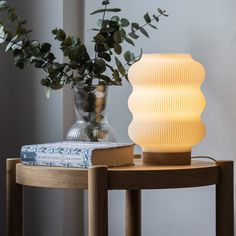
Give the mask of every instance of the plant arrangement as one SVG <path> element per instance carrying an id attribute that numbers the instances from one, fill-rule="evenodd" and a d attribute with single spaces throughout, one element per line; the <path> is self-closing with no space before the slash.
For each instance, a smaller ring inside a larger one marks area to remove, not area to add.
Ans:
<path id="1" fill-rule="evenodd" d="M 0 21 L 0 43 L 6 45 L 6 52 L 12 53 L 14 60 L 14 65 L 22 69 L 28 65 L 32 65 L 45 71 L 45 77 L 41 80 L 41 84 L 49 89 L 57 90 L 62 88 L 66 85 L 73 87 L 82 83 L 88 86 L 97 85 L 121 85 L 124 78 L 128 80 L 128 68 L 142 57 L 142 52 L 137 56 L 130 50 L 124 51 L 122 46 L 126 43 L 132 47 L 135 46 L 135 41 L 142 35 L 148 38 L 147 27 L 157 29 L 154 23 L 157 23 L 162 16 L 167 17 L 166 11 L 158 8 L 156 13 L 151 16 L 148 12 L 144 16 L 144 24 L 139 24 L 118 16 L 122 10 L 118 8 L 110 8 L 110 1 L 105 0 L 100 2 L 104 7 L 91 13 L 90 15 L 98 14 L 98 19 L 97 26 L 93 28 L 94 34 L 92 41 L 94 44 L 94 55 L 89 55 L 86 47 L 79 37 L 67 35 L 63 29 L 53 29 L 52 33 L 60 45 L 60 50 L 63 52 L 66 62 L 61 62 L 57 61 L 49 43 L 40 43 L 39 41 L 30 39 L 31 30 L 26 28 L 27 21 L 18 15 L 14 6 L 10 5 L 4 1 L 0 1 L 0 10 L 6 17 Z M 10 25 L 10 28 L 6 27 Z"/>

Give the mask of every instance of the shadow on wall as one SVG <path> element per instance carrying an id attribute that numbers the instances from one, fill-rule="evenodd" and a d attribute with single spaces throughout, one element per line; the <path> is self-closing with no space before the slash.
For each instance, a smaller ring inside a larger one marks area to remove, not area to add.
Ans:
<path id="1" fill-rule="evenodd" d="M 33 109 L 34 100 L 33 91 L 33 83 L 31 79 L 33 73 L 29 70 L 24 71 L 23 73 L 18 71 L 18 69 L 12 66 L 12 59 L 5 55 L 1 49 L 0 56 L 0 69 L 1 73 L 0 78 L 1 81 L 0 92 L 0 140 L 0 192 L 4 194 L 0 194 L 0 209 L 5 209 L 4 199 L 5 197 L 5 190 L 4 186 L 5 180 L 5 159 L 11 157 L 17 157 L 19 154 L 20 148 L 23 144 L 32 142 L 32 138 L 34 134 L 34 126 L 33 122 L 35 119 Z M 0 215 L 0 232 L 4 232 L 3 226 L 3 222 L 5 222 L 4 216 L 1 212 L 6 212 L 1 210 Z M 1 236 L 5 234 L 0 233 Z"/>
<path id="2" fill-rule="evenodd" d="M 0 235 L 6 235 L 5 222 L 5 159 L 11 157 L 15 157 L 19 156 L 20 148 L 23 144 L 30 143 L 34 140 L 34 123 L 36 119 L 34 116 L 34 85 L 35 83 L 33 79 L 35 73 L 29 68 L 23 71 L 13 66 L 13 60 L 11 56 L 4 52 L 3 45 L 0 48 L 0 72 L 1 70 L 0 79 L 1 83 L 0 90 L 0 194 Z"/>

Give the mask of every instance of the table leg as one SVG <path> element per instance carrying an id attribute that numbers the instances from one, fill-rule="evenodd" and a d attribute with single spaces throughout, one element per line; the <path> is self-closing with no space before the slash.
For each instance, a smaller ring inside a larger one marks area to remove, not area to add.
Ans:
<path id="1" fill-rule="evenodd" d="M 20 162 L 20 159 L 7 159 L 6 164 L 6 189 L 7 211 L 7 222 L 6 220 L 7 226 L 7 236 L 23 236 L 23 187 L 20 185 L 16 184 L 16 164 Z"/>
<path id="2" fill-rule="evenodd" d="M 89 236 L 108 236 L 108 178 L 107 167 L 103 166 L 96 166 L 89 168 L 88 181 L 88 203 L 89 223 L 88 221 L 89 227 Z"/>
<path id="3" fill-rule="evenodd" d="M 220 161 L 216 163 L 219 167 L 219 181 L 217 185 L 216 186 L 216 236 L 234 236 L 234 193 L 233 188 L 234 190 L 233 181 L 233 162 L 231 161 Z"/>
<path id="4" fill-rule="evenodd" d="M 126 219 L 125 224 L 126 232 L 126 236 L 141 236 L 141 190 L 126 190 Z"/>

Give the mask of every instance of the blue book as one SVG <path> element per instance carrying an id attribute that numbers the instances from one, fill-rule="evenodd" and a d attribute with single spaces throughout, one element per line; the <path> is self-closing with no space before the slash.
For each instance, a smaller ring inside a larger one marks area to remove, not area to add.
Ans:
<path id="1" fill-rule="evenodd" d="M 93 142 L 62 141 L 64 142 L 59 142 L 42 144 L 30 145 L 26 145 L 21 148 L 21 162 L 26 165 L 48 166 L 61 167 L 68 167 L 87 168 L 93 165 L 121 166 L 129 165 L 133 165 L 133 154 L 134 144 L 126 143 Z"/>

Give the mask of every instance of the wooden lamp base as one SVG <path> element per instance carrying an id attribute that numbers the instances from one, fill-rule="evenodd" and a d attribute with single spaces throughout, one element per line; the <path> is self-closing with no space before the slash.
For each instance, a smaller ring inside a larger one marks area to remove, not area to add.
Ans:
<path id="1" fill-rule="evenodd" d="M 164 166 L 175 165 L 191 165 L 191 152 L 172 153 L 163 153 L 147 152 L 143 152 L 142 156 L 144 165 L 145 164 L 152 165 L 160 165 Z"/>

